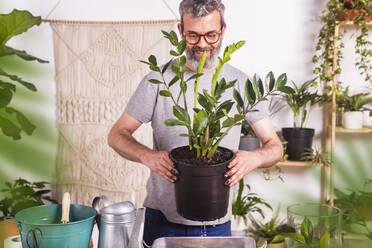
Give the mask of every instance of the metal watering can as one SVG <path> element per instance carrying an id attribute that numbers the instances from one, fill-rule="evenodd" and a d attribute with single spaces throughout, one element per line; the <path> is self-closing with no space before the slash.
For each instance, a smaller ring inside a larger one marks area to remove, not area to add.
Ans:
<path id="1" fill-rule="evenodd" d="M 138 237 L 144 212 L 144 208 L 139 208 L 136 215 L 136 210 L 133 204 L 128 201 L 111 204 L 105 195 L 99 197 L 95 197 L 92 204 L 97 212 L 96 220 L 99 230 L 99 235 L 98 248 L 109 248 L 113 247 L 118 248 L 138 248 Z M 100 209 L 98 203 L 102 201 L 104 208 Z"/>

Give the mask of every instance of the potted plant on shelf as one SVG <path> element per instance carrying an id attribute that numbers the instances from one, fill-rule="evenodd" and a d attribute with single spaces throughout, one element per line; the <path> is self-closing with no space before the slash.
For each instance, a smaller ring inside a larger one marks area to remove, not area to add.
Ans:
<path id="1" fill-rule="evenodd" d="M 370 18 L 372 14 L 371 4 L 369 0 L 346 0 L 342 1 L 338 0 L 329 0 L 326 5 L 326 7 L 319 18 L 322 24 L 323 24 L 318 35 L 318 41 L 316 47 L 316 53 L 313 58 L 313 61 L 315 65 L 314 74 L 320 75 L 320 79 L 324 82 L 328 82 L 332 80 L 333 75 L 341 73 L 340 62 L 342 59 L 342 49 L 344 46 L 342 39 L 345 33 L 341 32 L 335 33 L 335 28 L 340 22 L 347 21 L 354 23 L 360 32 L 358 35 L 355 35 L 355 51 L 357 58 L 355 62 L 355 66 L 364 76 L 365 81 L 372 83 L 372 69 L 371 60 L 372 54 L 371 43 L 368 37 L 369 29 L 367 22 L 370 22 Z M 334 58 L 335 50 L 337 50 L 338 55 L 336 61 Z M 335 37 L 338 42 L 336 47 L 334 41 Z M 334 68 L 334 61 L 338 65 Z"/>
<path id="2" fill-rule="evenodd" d="M 265 217 L 263 212 L 260 206 L 264 206 L 272 210 L 272 207 L 265 200 L 261 198 L 255 193 L 251 192 L 251 188 L 249 184 L 244 185 L 244 177 L 239 182 L 239 186 L 237 196 L 233 199 L 232 206 L 232 213 L 233 217 L 231 227 L 231 231 L 233 236 L 245 236 L 245 230 L 247 227 L 247 214 L 255 212 L 259 213 L 262 218 Z M 246 187 L 248 193 L 244 193 L 244 186 Z"/>
<path id="3" fill-rule="evenodd" d="M 347 88 L 337 97 L 337 104 L 343 111 L 343 126 L 347 129 L 361 129 L 363 126 L 363 111 L 369 111 L 371 117 L 372 114 L 372 110 L 364 106 L 372 102 L 372 97 L 368 97 L 369 93 L 360 93 L 352 95 L 349 94 L 349 87 L 345 87 Z"/>
<path id="4" fill-rule="evenodd" d="M 299 87 L 292 81 L 294 88 L 285 95 L 286 102 L 292 111 L 293 113 L 293 127 L 282 128 L 282 134 L 284 138 L 287 142 L 287 148 L 288 160 L 293 160 L 297 161 L 301 160 L 302 152 L 308 151 L 312 149 L 312 142 L 315 130 L 311 128 L 304 128 L 305 124 L 309 116 L 312 106 L 317 103 L 321 101 L 321 97 L 315 92 L 310 92 L 311 85 L 315 82 L 316 78 L 315 78 L 306 82 Z"/>
<path id="5" fill-rule="evenodd" d="M 268 222 L 264 223 L 257 220 L 251 215 L 248 215 L 250 220 L 252 224 L 247 230 L 249 236 L 255 239 L 257 247 L 262 247 L 266 243 L 267 248 L 285 248 L 285 237 L 280 235 L 282 234 L 293 233 L 296 231 L 293 224 L 288 220 L 284 219 L 280 220 L 278 216 L 278 209 L 273 216 Z"/>
<path id="6" fill-rule="evenodd" d="M 46 188 L 49 183 L 45 182 L 30 182 L 24 179 L 20 178 L 13 181 L 13 183 L 9 182 L 5 182 L 5 187 L 0 190 L 2 193 L 3 197 L 0 201 L 0 214 L 1 212 L 0 220 L 4 220 L 5 217 L 13 216 L 21 210 L 31 207 L 36 206 L 43 205 L 47 202 L 52 203 L 57 203 L 57 201 L 51 198 L 48 194 L 52 191 Z M 16 225 L 5 221 L 0 221 L 0 241 L 2 245 L 4 243 L 4 239 L 10 236 L 18 235 L 18 229 Z"/>
<path id="7" fill-rule="evenodd" d="M 246 120 L 245 119 L 242 123 L 242 131 L 241 129 L 242 136 L 240 137 L 239 150 L 252 151 L 260 148 L 260 141 L 259 139 L 252 128 Z"/>
<path id="8" fill-rule="evenodd" d="M 276 92 L 289 90 L 286 85 L 286 75 L 282 74 L 276 81 L 272 72 L 268 73 L 266 86 L 259 77 L 252 81 L 248 79 L 245 84 L 245 97 L 249 105 L 245 105 L 243 99 L 237 90 L 233 89 L 233 97 L 236 102 L 237 113 L 233 116 L 228 115 L 234 104 L 232 98 L 221 103 L 221 97 L 228 89 L 233 87 L 237 80 L 228 82 L 223 78 L 219 79 L 219 74 L 223 65 L 230 60 L 232 54 L 246 43 L 242 41 L 226 47 L 216 69 L 212 79 L 210 92 L 206 89 L 199 93 L 199 79 L 202 74 L 206 54 L 202 56 L 196 73 L 187 79 L 184 78 L 186 60 L 184 53 L 187 42 L 183 39 L 179 41 L 177 35 L 173 30 L 169 33 L 163 31 L 164 37 L 168 39 L 175 48 L 169 53 L 175 58 L 167 63 L 161 68 L 157 65 L 156 56 L 150 55 L 147 61 L 141 61 L 148 64 L 151 70 L 160 73 L 162 80 L 150 79 L 149 83 L 158 84 L 161 88 L 159 94 L 170 99 L 173 103 L 173 113 L 175 117 L 164 122 L 166 126 L 184 126 L 188 133 L 181 135 L 188 139 L 189 145 L 173 149 L 170 153 L 170 157 L 174 163 L 179 173 L 178 179 L 175 183 L 176 205 L 178 213 L 185 218 L 200 221 L 214 220 L 226 216 L 229 199 L 229 187 L 225 185 L 224 175 L 230 162 L 235 154 L 230 150 L 219 146 L 220 142 L 234 126 L 240 125 L 246 114 L 255 110 L 257 104 Z M 194 79 L 194 90 L 193 109 L 188 112 L 187 100 L 185 96 L 188 86 L 187 82 Z M 163 74 L 172 63 L 172 70 L 176 76 L 169 82 L 164 81 Z M 179 91 L 178 95 L 173 95 L 169 88 L 179 81 Z M 196 104 L 199 103 L 200 109 Z"/>

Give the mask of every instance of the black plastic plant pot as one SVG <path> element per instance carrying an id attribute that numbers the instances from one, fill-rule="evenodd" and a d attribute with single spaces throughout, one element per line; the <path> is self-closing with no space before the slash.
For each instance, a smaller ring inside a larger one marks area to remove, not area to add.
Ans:
<path id="1" fill-rule="evenodd" d="M 179 172 L 178 179 L 175 183 L 176 205 L 178 213 L 182 216 L 187 219 L 198 221 L 212 221 L 224 217 L 227 212 L 229 201 L 229 187 L 225 185 L 226 178 L 224 176 L 227 171 L 227 167 L 230 161 L 234 158 L 235 154 L 231 150 L 221 147 L 216 150 L 225 153 L 227 158 L 225 162 L 210 165 L 206 164 L 197 165 L 183 162 L 180 161 L 180 157 L 185 157 L 185 154 L 190 154 L 189 146 L 185 146 L 183 147 L 175 148 L 170 153 L 170 158 L 175 164 L 176 168 Z"/>
<path id="2" fill-rule="evenodd" d="M 311 151 L 312 149 L 312 143 L 315 130 L 314 129 L 306 128 L 282 128 L 282 134 L 284 138 L 288 143 L 287 144 L 287 148 L 286 152 L 288 156 L 288 160 L 299 161 L 301 161 L 302 155 L 304 152 Z"/>

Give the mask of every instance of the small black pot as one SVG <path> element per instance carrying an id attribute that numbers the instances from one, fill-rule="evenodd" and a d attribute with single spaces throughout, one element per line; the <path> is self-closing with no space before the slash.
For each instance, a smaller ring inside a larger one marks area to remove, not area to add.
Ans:
<path id="1" fill-rule="evenodd" d="M 248 136 L 242 136 L 240 137 L 239 150 L 251 151 L 256 150 L 260 148 L 260 141 L 258 137 L 254 136 L 250 136 L 246 135 Z"/>
<path id="2" fill-rule="evenodd" d="M 286 152 L 288 156 L 288 160 L 300 161 L 302 156 L 302 153 L 313 150 L 312 149 L 312 143 L 315 130 L 314 129 L 306 128 L 282 128 L 282 134 L 284 138 L 288 143 L 287 144 L 287 148 Z"/>
<path id="3" fill-rule="evenodd" d="M 222 163 L 210 165 L 195 165 L 182 162 L 177 160 L 177 154 L 189 151 L 189 146 L 184 146 L 173 149 L 170 153 L 170 158 L 175 164 L 176 169 L 179 171 L 178 179 L 175 183 L 176 205 L 178 213 L 182 216 L 187 219 L 198 221 L 212 221 L 224 217 L 227 212 L 229 201 L 229 187 L 225 185 L 226 178 L 224 176 L 227 171 L 227 166 L 234 157 L 235 155 L 231 150 L 221 147 L 218 148 L 218 150 L 229 153 L 229 159 Z"/>

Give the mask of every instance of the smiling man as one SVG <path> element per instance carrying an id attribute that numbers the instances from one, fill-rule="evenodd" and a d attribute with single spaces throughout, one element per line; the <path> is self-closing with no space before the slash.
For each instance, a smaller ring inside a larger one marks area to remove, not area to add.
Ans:
<path id="1" fill-rule="evenodd" d="M 178 126 L 170 128 L 165 125 L 164 121 L 173 117 L 171 101 L 165 97 L 159 96 L 158 92 L 164 89 L 164 85 L 150 83 L 148 79 L 155 79 L 162 80 L 158 73 L 151 72 L 143 78 L 120 118 L 115 124 L 109 133 L 108 140 L 109 145 L 124 158 L 141 163 L 148 167 L 151 171 L 150 177 L 147 184 L 147 196 L 144 203 L 146 210 L 143 241 L 145 246 L 150 247 L 154 240 L 161 237 L 190 236 L 230 236 L 231 198 L 227 215 L 220 219 L 214 221 L 202 222 L 185 219 L 177 213 L 175 200 L 174 185 L 178 173 L 167 154 L 171 149 L 189 144 L 188 139 L 179 135 L 185 132 L 184 127 Z M 207 55 L 203 73 L 199 83 L 199 89 L 210 89 L 212 76 L 218 64 L 218 57 L 226 27 L 224 19 L 224 6 L 220 0 L 183 0 L 180 4 L 180 9 L 181 22 L 178 26 L 180 35 L 187 40 L 186 56 L 187 60 L 186 66 L 192 71 L 185 72 L 185 78 L 189 77 L 195 72 L 204 51 Z M 231 187 L 247 174 L 258 167 L 268 167 L 279 161 L 283 152 L 281 143 L 266 112 L 265 105 L 260 105 L 257 112 L 249 113 L 246 119 L 252 127 L 262 143 L 261 149 L 252 152 L 236 150 L 239 145 L 241 126 L 233 127 L 220 145 L 234 150 L 236 156 L 229 165 L 229 169 L 226 175 L 226 184 Z M 244 84 L 248 75 L 226 63 L 221 70 L 219 79 L 223 77 L 227 82 L 237 79 L 236 88 L 239 92 L 244 92 Z M 136 141 L 132 134 L 144 123 L 150 122 L 153 129 L 154 148 L 152 149 Z M 168 82 L 174 77 L 172 70 L 168 68 L 164 75 L 164 80 Z M 234 98 L 232 89 L 224 95 L 222 101 Z M 189 89 L 186 93 L 186 99 L 193 99 L 193 91 Z M 189 101 L 188 110 L 193 111 L 192 101 Z M 177 87 L 171 88 L 173 94 L 177 94 Z M 231 114 L 236 114 L 235 110 L 231 110 Z M 188 115 L 193 116 L 192 111 Z"/>

